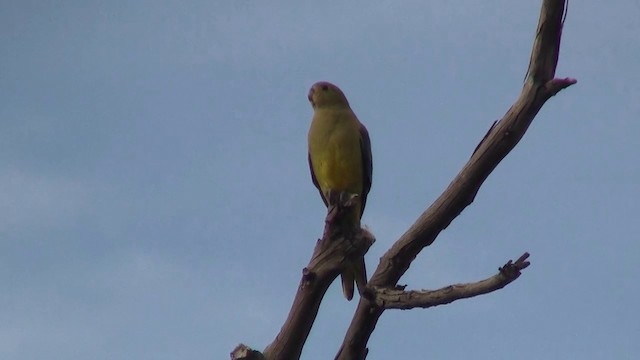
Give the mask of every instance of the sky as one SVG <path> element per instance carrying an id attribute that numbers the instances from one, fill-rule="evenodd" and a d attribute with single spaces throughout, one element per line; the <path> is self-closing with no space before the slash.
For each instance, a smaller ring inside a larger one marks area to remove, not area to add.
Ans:
<path id="1" fill-rule="evenodd" d="M 309 176 L 306 138 L 312 112 L 305 95 L 314 81 L 327 80 L 339 85 L 371 135 L 374 168 L 373 183 L 363 220 L 378 239 L 365 258 L 372 273 L 380 257 L 448 185 L 495 119 L 500 119 L 520 93 L 539 14 L 540 1 L 324 1 L 71 1 L 3 0 L 0 4 L 0 353 L 0 359 L 168 359 L 225 359 L 239 342 L 261 350 L 273 340 L 286 317 L 302 272 L 322 231 L 325 208 Z M 488 178 L 474 202 L 417 258 L 400 282 L 410 289 L 429 289 L 491 277 L 499 266 L 528 250 L 532 265 L 506 289 L 432 309 L 384 312 L 369 343 L 369 360 L 397 358 L 472 359 L 633 359 L 640 351 L 640 266 L 640 200 L 640 60 L 640 4 L 632 0 L 603 3 L 589 0 L 570 3 L 556 76 L 577 78 L 578 83 L 548 100 L 521 142 Z M 334 357 L 358 301 L 346 302 L 337 280 L 327 293 L 301 358 L 314 360 Z"/>

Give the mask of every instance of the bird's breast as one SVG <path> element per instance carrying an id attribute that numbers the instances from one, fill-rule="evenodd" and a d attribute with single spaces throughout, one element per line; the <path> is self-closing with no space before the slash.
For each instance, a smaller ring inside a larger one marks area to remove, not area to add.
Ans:
<path id="1" fill-rule="evenodd" d="M 335 117 L 312 125 L 312 132 L 310 138 L 310 152 L 317 180 L 324 191 L 330 190 L 343 191 L 360 194 L 363 188 L 363 168 L 359 134 L 357 122 Z"/>

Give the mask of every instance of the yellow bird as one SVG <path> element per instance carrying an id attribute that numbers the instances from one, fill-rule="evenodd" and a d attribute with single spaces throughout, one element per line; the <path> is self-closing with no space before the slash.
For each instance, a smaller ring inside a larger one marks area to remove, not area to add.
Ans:
<path id="1" fill-rule="evenodd" d="M 345 192 L 359 195 L 356 199 L 358 203 L 352 208 L 353 215 L 349 217 L 355 227 L 360 228 L 360 220 L 365 207 L 367 198 L 372 182 L 372 155 L 369 135 L 367 130 L 352 111 L 344 94 L 338 87 L 328 82 L 318 82 L 312 86 L 309 91 L 308 98 L 314 110 L 314 114 L 308 135 L 308 157 L 313 183 L 317 187 L 326 206 L 329 206 L 329 192 Z M 348 300 L 352 299 L 354 291 L 354 279 L 361 293 L 366 285 L 366 273 L 364 260 L 360 259 L 357 263 L 349 265 L 347 269 L 341 274 L 343 293 Z"/>

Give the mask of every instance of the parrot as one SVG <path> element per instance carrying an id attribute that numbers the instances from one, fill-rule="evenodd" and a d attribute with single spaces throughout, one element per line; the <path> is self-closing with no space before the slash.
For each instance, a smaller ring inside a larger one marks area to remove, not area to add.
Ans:
<path id="1" fill-rule="evenodd" d="M 372 156 L 370 139 L 366 127 L 360 122 L 351 108 L 344 93 L 335 85 L 328 82 L 322 81 L 314 84 L 308 92 L 308 98 L 313 110 L 313 115 L 308 135 L 308 160 L 313 183 L 319 191 L 325 206 L 330 206 L 330 193 L 335 192 L 344 192 L 357 195 L 355 205 L 350 208 L 351 213 L 346 216 L 355 228 L 360 229 L 360 222 L 372 183 Z M 353 297 L 355 281 L 361 294 L 366 284 L 366 270 L 363 257 L 352 264 L 348 264 L 341 274 L 343 294 L 349 302 Z"/>

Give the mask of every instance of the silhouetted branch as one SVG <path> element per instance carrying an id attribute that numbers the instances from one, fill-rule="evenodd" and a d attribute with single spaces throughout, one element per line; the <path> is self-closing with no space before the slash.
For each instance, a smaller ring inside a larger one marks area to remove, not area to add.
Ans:
<path id="1" fill-rule="evenodd" d="M 467 163 L 443 193 L 418 219 L 383 256 L 369 283 L 371 287 L 386 288 L 394 287 L 421 250 L 434 242 L 439 233 L 443 230 L 474 200 L 479 188 L 499 163 L 518 143 L 545 102 L 559 91 L 575 83 L 574 79 L 554 79 L 558 59 L 564 16 L 565 0 L 544 0 L 524 85 L 519 97 L 502 119 L 495 123 L 478 146 Z M 365 359 L 367 352 L 366 344 L 384 309 L 365 297 L 361 300 L 335 359 L 352 360 Z"/>
<path id="2" fill-rule="evenodd" d="M 362 258 L 376 239 L 368 230 L 348 228 L 345 226 L 344 215 L 349 215 L 347 209 L 355 204 L 352 197 L 346 197 L 340 196 L 339 205 L 329 207 L 325 223 L 323 238 L 318 240 L 312 257 L 308 265 L 304 269 L 298 289 L 288 316 L 281 330 L 274 340 L 263 352 L 265 359 L 298 359 L 317 315 L 320 304 L 328 288 L 348 263 L 352 262 L 354 258 Z"/>
<path id="3" fill-rule="evenodd" d="M 265 360 L 264 356 L 258 351 L 254 350 L 243 344 L 239 344 L 230 354 L 232 360 Z"/>
<path id="4" fill-rule="evenodd" d="M 427 308 L 450 303 L 457 300 L 473 297 L 485 294 L 501 289 L 515 280 L 520 276 L 522 270 L 529 266 L 530 262 L 526 261 L 530 254 L 524 253 L 516 262 L 508 261 L 503 267 L 499 268 L 499 272 L 495 275 L 487 279 L 472 283 L 450 285 L 446 287 L 436 290 L 406 291 L 402 289 L 392 288 L 377 288 L 373 289 L 375 302 L 377 306 L 385 309 L 400 309 L 404 310 L 416 308 Z"/>

